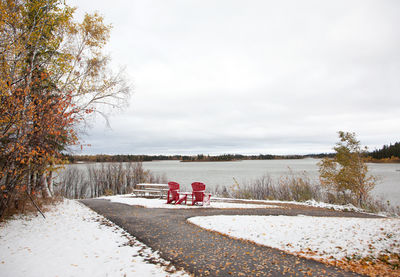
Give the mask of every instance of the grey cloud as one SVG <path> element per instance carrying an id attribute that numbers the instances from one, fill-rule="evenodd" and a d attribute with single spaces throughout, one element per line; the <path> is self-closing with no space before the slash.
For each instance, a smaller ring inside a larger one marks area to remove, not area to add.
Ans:
<path id="1" fill-rule="evenodd" d="M 114 64 L 125 64 L 135 84 L 135 93 L 128 109 L 111 117 L 112 130 L 106 130 L 101 121 L 96 122 L 85 140 L 94 146 L 84 151 L 92 153 L 135 153 L 139 154 L 174 153 L 273 153 L 277 154 L 323 152 L 331 151 L 338 130 L 355 131 L 363 143 L 373 148 L 399 140 L 400 93 L 400 56 L 399 1 L 249 1 L 97 1 L 94 7 L 92 1 L 74 1 L 84 11 L 99 10 L 114 27 L 109 48 Z"/>

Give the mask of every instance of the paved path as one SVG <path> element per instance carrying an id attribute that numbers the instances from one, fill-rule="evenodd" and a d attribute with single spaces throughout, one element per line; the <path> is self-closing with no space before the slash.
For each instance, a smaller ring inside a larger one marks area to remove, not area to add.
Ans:
<path id="1" fill-rule="evenodd" d="M 247 241 L 232 239 L 217 233 L 207 231 L 187 222 L 187 218 L 195 216 L 218 215 L 295 215 L 300 214 L 318 216 L 347 216 L 368 217 L 368 215 L 346 212 L 338 212 L 314 208 L 297 206 L 294 208 L 290 205 L 285 208 L 261 209 L 151 209 L 110 202 L 106 200 L 93 199 L 80 201 L 97 212 L 123 228 L 142 242 L 159 252 L 161 257 L 172 262 L 177 268 L 183 268 L 196 276 L 359 276 L 359 275 L 341 270 L 318 262 L 297 257 L 272 248 L 257 245 Z"/>

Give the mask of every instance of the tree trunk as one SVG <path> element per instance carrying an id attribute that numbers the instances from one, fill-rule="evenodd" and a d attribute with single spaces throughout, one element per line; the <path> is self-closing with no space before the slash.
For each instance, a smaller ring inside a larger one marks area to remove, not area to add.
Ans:
<path id="1" fill-rule="evenodd" d="M 44 172 L 40 174 L 40 187 L 42 191 L 42 194 L 43 198 L 47 198 L 52 196 L 51 195 L 47 185 L 47 182 L 45 173 Z"/>
<path id="2" fill-rule="evenodd" d="M 49 172 L 46 179 L 47 183 L 47 187 L 51 197 L 54 196 L 54 192 L 53 179 L 53 171 L 49 171 Z"/>

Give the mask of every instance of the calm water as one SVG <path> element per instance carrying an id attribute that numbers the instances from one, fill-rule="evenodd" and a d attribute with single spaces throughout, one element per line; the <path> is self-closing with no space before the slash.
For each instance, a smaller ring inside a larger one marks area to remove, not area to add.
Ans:
<path id="1" fill-rule="evenodd" d="M 308 176 L 312 179 L 318 180 L 318 172 L 317 159 L 302 159 L 300 160 L 250 160 L 234 162 L 192 162 L 184 163 L 177 161 L 167 161 L 143 162 L 144 168 L 148 169 L 157 174 L 166 174 L 169 180 L 179 182 L 184 189 L 188 190 L 192 182 L 197 181 L 204 182 L 208 187 L 218 186 L 230 186 L 234 184 L 233 177 L 240 183 L 246 182 L 259 177 L 264 174 L 268 174 L 274 179 L 288 174 L 290 170 L 295 173 L 307 172 Z M 379 181 L 373 192 L 374 195 L 390 201 L 393 205 L 400 205 L 400 164 L 367 164 L 372 175 L 379 177 Z"/>

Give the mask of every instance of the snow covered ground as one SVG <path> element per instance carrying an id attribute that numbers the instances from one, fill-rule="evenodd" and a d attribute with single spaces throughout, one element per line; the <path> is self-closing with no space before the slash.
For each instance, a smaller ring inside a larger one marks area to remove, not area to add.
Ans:
<path id="1" fill-rule="evenodd" d="M 383 254 L 400 253 L 400 219 L 388 218 L 342 218 L 334 217 L 288 216 L 224 216 L 195 217 L 188 220 L 190 222 L 206 229 L 216 231 L 232 237 L 249 240 L 259 244 L 298 254 L 304 257 L 319 259 L 334 259 L 339 260 L 347 257 L 351 258 L 376 257 Z"/>
<path id="2" fill-rule="evenodd" d="M 0 224 L 0 276 L 153 276 L 187 276 L 185 272 L 175 270 L 169 262 L 162 259 L 149 248 L 121 229 L 78 202 L 71 200 L 65 200 L 46 213 L 46 220 L 40 216 L 29 216 L 19 217 Z M 300 216 L 209 216 L 190 218 L 190 222 L 203 228 L 219 232 L 234 237 L 244 239 L 306 257 L 328 260 L 348 258 L 376 257 L 400 252 L 400 219 L 388 218 L 376 219 L 354 218 L 336 218 Z M 154 199 L 134 198 L 126 196 L 102 197 L 111 201 L 153 208 L 202 208 L 182 205 L 167 205 L 164 200 Z M 247 204 L 212 202 L 210 208 L 272 208 L 271 201 L 253 201 L 254 204 Z"/>
<path id="3" fill-rule="evenodd" d="M 50 211 L 45 213 L 46 219 L 40 216 L 27 216 L 14 219 L 0 225 L 0 276 L 8 277 L 51 276 L 189 276 L 182 272 L 169 273 L 164 270 L 174 271 L 169 262 L 163 260 L 154 252 L 121 229 L 78 202 L 70 200 L 65 200 Z M 148 260 L 157 261 L 156 264 L 151 264 Z"/>
<path id="4" fill-rule="evenodd" d="M 289 204 L 323 208 L 340 211 L 350 211 L 367 213 L 365 211 L 350 204 L 346 205 L 340 205 L 330 204 L 313 200 L 309 200 L 305 202 L 270 200 L 259 200 L 243 199 L 212 197 L 210 206 L 191 206 L 191 200 L 189 197 L 186 205 L 176 205 L 166 204 L 166 199 L 151 199 L 132 196 L 132 194 L 127 194 L 123 195 L 105 196 L 99 197 L 99 199 L 107 199 L 113 202 L 125 203 L 124 204 L 141 206 L 147 208 L 154 208 L 183 209 L 190 208 L 212 208 L 231 209 L 236 208 L 240 209 L 261 208 L 283 208 L 282 206 L 278 206 L 273 204 Z M 238 203 L 231 203 L 234 201 L 246 201 L 246 204 Z M 388 216 L 384 213 L 381 213 L 380 216 Z"/>
<path id="5" fill-rule="evenodd" d="M 186 205 L 180 205 L 166 204 L 166 199 L 152 199 L 136 197 L 131 197 L 133 196 L 128 194 L 126 195 L 122 195 L 108 196 L 100 197 L 100 199 L 107 199 L 113 202 L 123 203 L 124 204 L 141 206 L 147 208 L 160 208 L 177 209 L 200 208 L 216 208 L 227 209 L 240 208 L 238 209 L 244 208 L 248 209 L 253 208 L 282 208 L 278 206 L 265 203 L 251 204 L 230 203 L 226 202 L 211 202 L 209 206 L 192 206 L 189 198 Z"/>
<path id="6" fill-rule="evenodd" d="M 352 205 L 353 204 L 341 205 L 331 204 L 322 202 L 318 202 L 314 200 L 310 200 L 303 202 L 292 201 L 270 200 L 255 200 L 245 199 L 227 198 L 215 197 L 212 199 L 223 201 L 243 201 L 262 204 L 288 204 L 307 206 L 312 207 L 318 207 L 323 208 L 340 211 L 345 211 L 364 212 L 365 214 L 365 211 Z"/>

